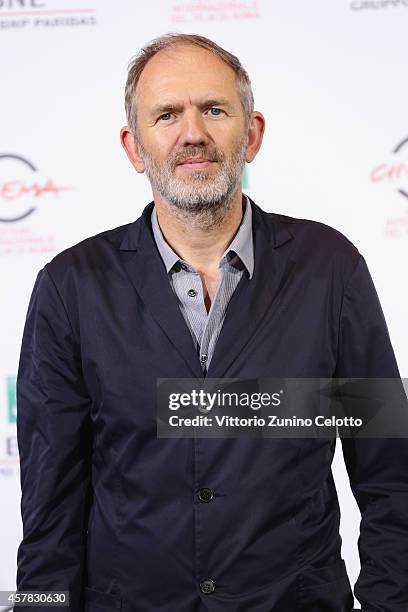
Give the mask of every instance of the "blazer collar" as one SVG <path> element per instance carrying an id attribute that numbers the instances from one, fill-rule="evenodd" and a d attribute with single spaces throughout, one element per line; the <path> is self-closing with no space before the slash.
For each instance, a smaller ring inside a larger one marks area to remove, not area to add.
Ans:
<path id="1" fill-rule="evenodd" d="M 280 299 L 288 280 L 292 276 L 295 262 L 289 258 L 289 250 L 283 247 L 292 240 L 293 236 L 279 215 L 265 212 L 251 200 L 253 217 L 253 232 L 255 261 L 253 279 L 249 280 L 246 274 L 242 276 L 228 304 L 224 321 L 207 374 L 208 377 L 219 378 L 228 375 L 235 361 L 247 345 L 254 337 L 265 315 L 271 316 Z M 203 372 L 191 335 L 180 309 L 155 242 L 151 225 L 151 218 L 154 202 L 150 202 L 144 209 L 140 218 L 129 225 L 119 247 L 123 265 L 133 286 L 164 333 L 184 360 L 193 377 L 202 378 Z"/>
<path id="2" fill-rule="evenodd" d="M 156 249 L 151 224 L 151 216 L 154 206 L 154 201 L 151 201 L 144 209 L 141 216 L 135 221 L 129 225 L 120 245 L 120 250 L 129 251 L 137 250 L 141 248 L 150 250 L 152 248 Z M 253 232 L 255 232 L 258 224 L 260 231 L 265 232 L 265 240 L 271 243 L 273 248 L 277 248 L 289 240 L 291 240 L 293 236 L 286 227 L 280 215 L 263 211 L 252 199 L 247 196 L 251 202 L 253 217 Z M 145 233 L 151 236 L 152 240 L 143 240 Z"/>
<path id="3" fill-rule="evenodd" d="M 244 195 L 245 203 L 245 211 L 237 232 L 235 236 L 220 258 L 220 267 L 226 260 L 228 253 L 233 252 L 245 266 L 250 278 L 252 277 L 254 264 L 253 245 L 252 216 L 251 203 L 248 196 Z M 182 261 L 177 254 L 166 241 L 162 233 L 158 220 L 156 207 L 153 207 L 153 211 L 151 217 L 151 224 L 156 244 L 162 258 L 168 274 L 171 272 L 173 267 L 177 262 Z"/>

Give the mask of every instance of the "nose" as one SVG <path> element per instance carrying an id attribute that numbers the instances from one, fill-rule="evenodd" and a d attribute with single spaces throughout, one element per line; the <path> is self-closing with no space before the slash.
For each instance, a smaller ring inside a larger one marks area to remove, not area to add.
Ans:
<path id="1" fill-rule="evenodd" d="M 204 117 L 198 109 L 190 109 L 184 112 L 181 122 L 180 141 L 181 146 L 195 145 L 195 146 L 208 144 L 210 140 L 209 135 L 206 129 Z"/>

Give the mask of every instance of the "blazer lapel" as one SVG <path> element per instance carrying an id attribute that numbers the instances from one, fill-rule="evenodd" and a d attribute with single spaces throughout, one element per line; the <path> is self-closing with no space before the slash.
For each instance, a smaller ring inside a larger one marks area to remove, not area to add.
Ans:
<path id="1" fill-rule="evenodd" d="M 288 250 L 282 246 L 294 238 L 277 215 L 266 213 L 251 200 L 253 215 L 254 263 L 254 273 L 251 281 L 245 271 L 234 292 L 227 307 L 224 321 L 207 374 L 208 377 L 219 378 L 223 377 L 238 355 L 244 350 L 245 346 L 254 335 L 265 316 L 271 317 L 278 305 L 284 288 L 293 274 L 296 262 L 288 257 Z"/>
<path id="2" fill-rule="evenodd" d="M 151 227 L 150 216 L 154 205 L 153 201 L 144 208 L 141 218 L 130 225 L 120 245 L 122 263 L 133 286 L 144 302 L 148 311 L 158 324 L 184 360 L 189 370 L 194 377 L 203 378 L 203 373 L 190 331 L 187 326 L 178 304 L 177 299 L 170 285 L 166 270 L 156 246 Z"/>
<path id="3" fill-rule="evenodd" d="M 250 281 L 245 271 L 233 294 L 227 307 L 223 324 L 206 377 L 221 378 L 232 364 L 253 336 L 265 316 L 271 316 L 279 303 L 279 299 L 284 288 L 293 274 L 296 262 L 288 257 L 287 249 L 281 247 L 294 238 L 277 215 L 266 213 L 251 200 L 253 216 L 252 220 L 255 258 L 253 276 Z M 203 373 L 190 332 L 182 314 L 154 240 L 150 219 L 154 204 L 152 201 L 145 208 L 140 218 L 130 225 L 120 245 L 121 259 L 130 281 L 144 302 L 151 315 L 159 325 L 185 362 L 193 377 L 203 378 Z"/>

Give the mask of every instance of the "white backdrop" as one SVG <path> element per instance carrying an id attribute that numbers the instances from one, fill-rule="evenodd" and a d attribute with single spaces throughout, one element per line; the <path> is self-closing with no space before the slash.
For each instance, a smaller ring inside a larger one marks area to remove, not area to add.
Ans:
<path id="1" fill-rule="evenodd" d="M 256 108 L 265 114 L 267 125 L 263 148 L 246 172 L 245 191 L 265 210 L 321 221 L 343 232 L 366 258 L 380 297 L 402 376 L 408 376 L 406 259 L 408 252 L 408 96 L 405 60 L 408 50 L 408 0 L 291 0 L 220 1 L 216 0 L 157 0 L 146 3 L 124 0 L 0 0 L 1 131 L 0 144 L 0 259 L 1 273 L 0 436 L 1 536 L 0 590 L 15 590 L 16 552 L 21 536 L 20 491 L 15 422 L 15 379 L 25 315 L 36 274 L 56 253 L 90 235 L 134 220 L 151 198 L 150 186 L 130 166 L 119 143 L 119 129 L 125 122 L 123 95 L 128 61 L 148 39 L 172 31 L 204 34 L 240 57 L 252 80 Z M 350 491 L 339 444 L 333 466 L 342 512 L 343 555 L 353 584 L 359 571 L 357 547 L 359 512 Z"/>

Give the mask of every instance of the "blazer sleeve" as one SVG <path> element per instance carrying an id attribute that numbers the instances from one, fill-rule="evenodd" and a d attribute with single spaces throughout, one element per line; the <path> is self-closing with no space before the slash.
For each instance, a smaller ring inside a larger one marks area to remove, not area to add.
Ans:
<path id="1" fill-rule="evenodd" d="M 91 455 L 90 412 L 91 401 L 82 377 L 79 350 L 64 305 L 46 266 L 38 273 L 29 304 L 23 335 L 17 379 L 17 438 L 20 458 L 21 510 L 23 525 L 23 537 L 17 552 L 17 590 L 42 591 L 70 591 L 70 611 L 79 612 L 82 604 L 87 519 L 90 501 L 90 459 Z M 16 610 L 29 612 L 32 608 L 20 606 Z M 49 607 L 35 606 L 36 610 L 49 611 Z"/>
<path id="2" fill-rule="evenodd" d="M 360 535 L 358 542 L 361 570 L 355 585 L 354 592 L 363 609 L 372 612 L 407 612 L 408 608 L 408 438 L 385 439 L 375 438 L 341 438 L 345 463 L 352 491 L 361 512 Z M 385 378 L 400 379 L 394 383 L 400 388 L 406 407 L 406 398 L 384 316 L 377 293 L 364 258 L 360 255 L 358 262 L 344 290 L 340 322 L 338 361 L 335 376 L 342 378 Z"/>

